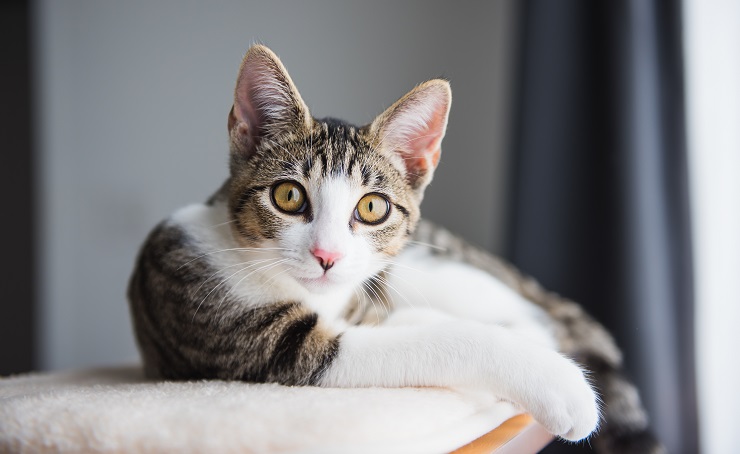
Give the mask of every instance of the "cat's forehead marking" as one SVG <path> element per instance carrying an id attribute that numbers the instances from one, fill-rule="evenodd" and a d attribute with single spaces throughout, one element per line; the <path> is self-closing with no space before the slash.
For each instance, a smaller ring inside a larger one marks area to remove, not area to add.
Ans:
<path id="1" fill-rule="evenodd" d="M 312 137 L 311 144 L 312 151 L 317 157 L 321 165 L 321 176 L 351 174 L 359 158 L 358 153 L 367 147 L 362 141 L 355 126 L 333 119 L 325 119 L 319 121 L 318 133 L 316 137 Z"/>

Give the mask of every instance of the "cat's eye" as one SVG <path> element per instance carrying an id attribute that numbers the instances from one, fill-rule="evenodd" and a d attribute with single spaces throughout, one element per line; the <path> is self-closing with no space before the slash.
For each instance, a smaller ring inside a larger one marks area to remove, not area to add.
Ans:
<path id="1" fill-rule="evenodd" d="M 305 211 L 307 204 L 305 192 L 301 185 L 292 181 L 285 181 L 274 186 L 272 190 L 272 200 L 274 205 L 283 212 L 294 214 L 301 213 Z"/>
<path id="2" fill-rule="evenodd" d="M 359 202 L 356 207 L 354 215 L 357 220 L 369 224 L 379 224 L 386 220 L 390 212 L 390 205 L 387 199 L 381 195 L 372 193 L 364 196 Z"/>

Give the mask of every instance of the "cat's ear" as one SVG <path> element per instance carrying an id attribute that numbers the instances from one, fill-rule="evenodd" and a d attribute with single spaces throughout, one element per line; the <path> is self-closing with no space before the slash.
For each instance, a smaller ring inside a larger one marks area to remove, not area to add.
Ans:
<path id="1" fill-rule="evenodd" d="M 411 187 L 421 193 L 431 179 L 441 154 L 441 142 L 445 134 L 451 102 L 451 89 L 448 81 L 440 79 L 434 79 L 419 85 L 378 116 L 370 126 L 370 133 L 376 149 L 393 157 L 396 164 L 405 173 L 407 181 Z"/>
<path id="2" fill-rule="evenodd" d="M 283 133 L 310 127 L 312 121 L 308 108 L 302 99 L 285 68 L 277 56 L 268 48 L 262 45 L 254 45 L 248 50 L 241 64 L 235 90 L 234 104 L 229 115 L 228 126 L 230 134 L 232 150 L 250 154 L 261 140 L 274 138 Z"/>

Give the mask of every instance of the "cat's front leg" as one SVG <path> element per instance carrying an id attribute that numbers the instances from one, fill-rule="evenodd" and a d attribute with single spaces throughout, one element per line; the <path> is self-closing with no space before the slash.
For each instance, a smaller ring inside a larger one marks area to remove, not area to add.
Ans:
<path id="1" fill-rule="evenodd" d="M 401 387 L 406 386 L 418 386 L 479 387 L 491 390 L 495 394 L 520 406 L 551 432 L 569 440 L 579 440 L 586 437 L 597 428 L 599 417 L 597 397 L 578 366 L 554 351 L 528 341 L 502 328 L 464 321 L 450 321 L 416 326 L 352 327 L 342 334 L 338 353 L 320 379 L 320 385 L 342 387 L 375 386 Z"/>

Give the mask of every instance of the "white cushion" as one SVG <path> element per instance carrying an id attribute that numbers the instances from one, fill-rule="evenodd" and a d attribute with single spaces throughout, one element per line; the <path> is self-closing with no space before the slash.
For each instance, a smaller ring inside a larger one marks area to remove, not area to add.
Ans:
<path id="1" fill-rule="evenodd" d="M 400 388 L 334 389 L 216 381 L 178 382 L 155 382 L 144 379 L 139 366 L 121 367 L 26 375 L 0 379 L 0 452 L 183 452 L 376 453 L 447 453 L 484 434 L 520 411 L 487 393 L 436 388 Z"/>

